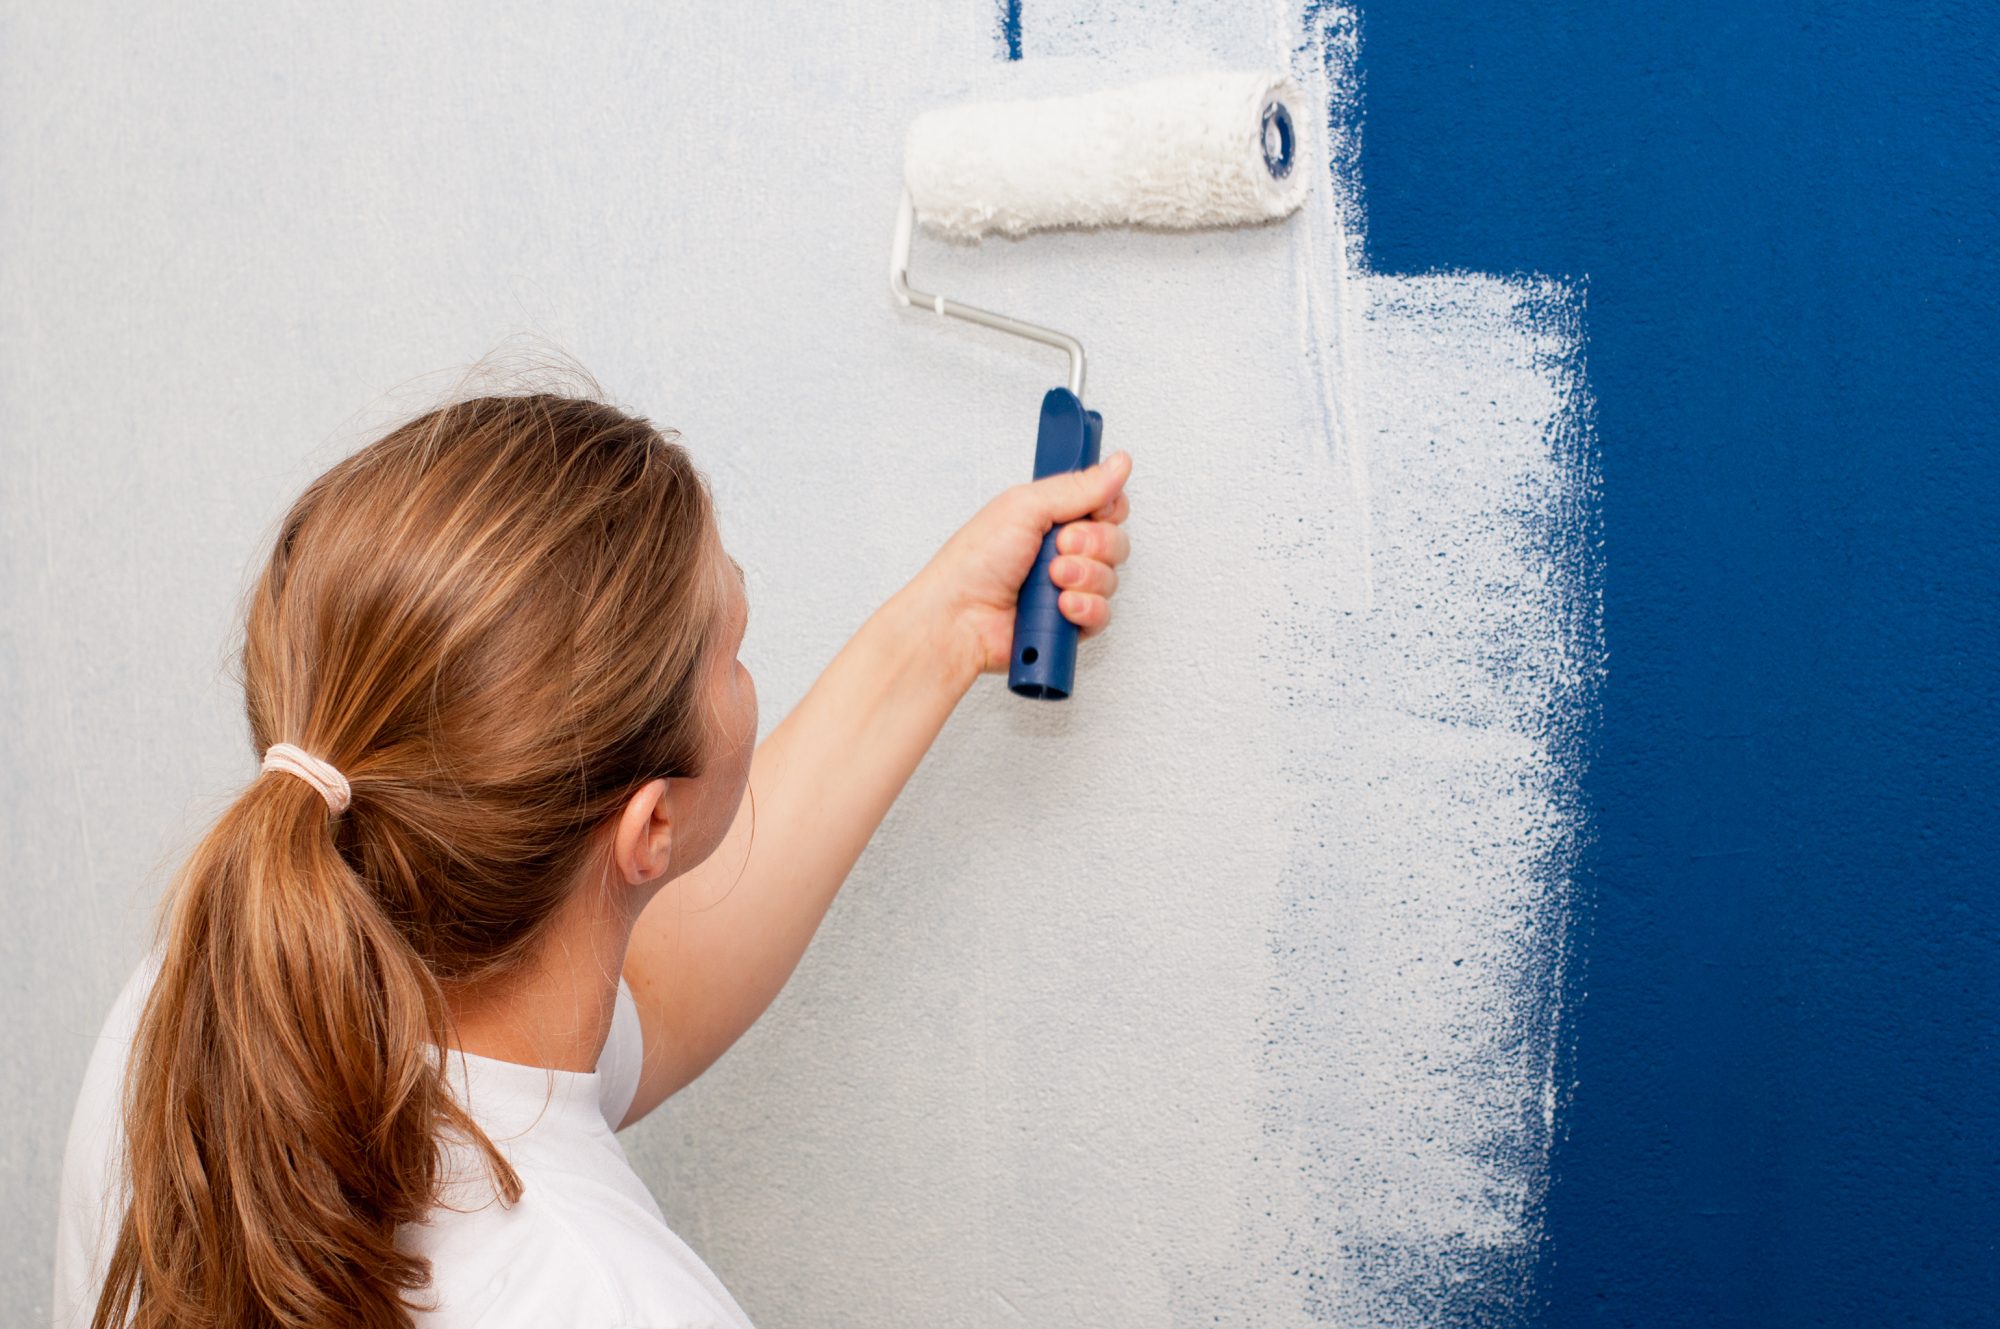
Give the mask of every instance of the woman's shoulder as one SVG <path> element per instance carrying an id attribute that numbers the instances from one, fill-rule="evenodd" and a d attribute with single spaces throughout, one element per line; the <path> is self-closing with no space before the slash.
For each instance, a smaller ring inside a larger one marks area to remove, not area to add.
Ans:
<path id="1" fill-rule="evenodd" d="M 524 1186 L 521 1200 L 510 1206 L 493 1197 L 474 1205 L 460 1188 L 449 1203 L 433 1209 L 424 1224 L 403 1228 L 397 1243 L 431 1260 L 432 1289 L 419 1297 L 436 1308 L 415 1318 L 422 1329 L 447 1329 L 476 1324 L 486 1329 L 564 1324 L 651 1329 L 685 1326 L 749 1329 L 748 1320 L 717 1278 L 665 1223 L 655 1206 L 593 1171 L 540 1166 L 533 1154 L 517 1153 L 512 1158 Z"/>
<path id="2" fill-rule="evenodd" d="M 121 1084 L 136 1025 L 162 960 L 157 948 L 142 958 L 128 977 L 94 1035 L 87 1035 L 90 1049 L 66 1137 L 60 1177 L 54 1267 L 54 1316 L 57 1324 L 85 1323 L 104 1275 L 124 1204 L 119 1171 L 122 1157 Z"/>

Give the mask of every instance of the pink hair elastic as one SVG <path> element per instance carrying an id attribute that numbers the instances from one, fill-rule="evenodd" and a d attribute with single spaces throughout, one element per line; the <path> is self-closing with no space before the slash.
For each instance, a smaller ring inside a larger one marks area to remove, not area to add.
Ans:
<path id="1" fill-rule="evenodd" d="M 261 767 L 263 771 L 280 770 L 296 775 L 314 786 L 325 799 L 334 816 L 342 813 L 351 803 L 351 789 L 348 781 L 336 767 L 293 744 L 281 742 L 271 745 L 265 752 Z"/>

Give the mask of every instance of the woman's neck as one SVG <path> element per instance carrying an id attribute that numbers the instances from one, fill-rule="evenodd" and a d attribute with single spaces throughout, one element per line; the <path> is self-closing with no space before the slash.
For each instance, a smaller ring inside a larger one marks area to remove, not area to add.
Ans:
<path id="1" fill-rule="evenodd" d="M 594 1071 L 609 1033 L 624 959 L 636 917 L 600 884 L 577 889 L 551 919 L 540 943 L 525 966 L 491 982 L 447 990 L 447 999 L 456 1027 L 453 1045 L 462 1052 L 508 1062 L 582 1072 Z"/>

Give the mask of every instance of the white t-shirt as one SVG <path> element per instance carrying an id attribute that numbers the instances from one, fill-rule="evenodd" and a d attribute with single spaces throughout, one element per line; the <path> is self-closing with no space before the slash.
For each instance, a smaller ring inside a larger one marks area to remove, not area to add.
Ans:
<path id="1" fill-rule="evenodd" d="M 642 1044 L 638 1012 L 622 978 L 610 1033 L 594 1073 L 527 1066 L 454 1051 L 448 1061 L 453 1091 L 518 1172 L 523 1198 L 511 1208 L 498 1199 L 477 1151 L 455 1139 L 446 1148 L 444 1192 L 425 1223 L 402 1228 L 397 1243 L 432 1260 L 432 1284 L 411 1298 L 438 1306 L 414 1317 L 423 1329 L 506 1329 L 568 1325 L 613 1329 L 751 1329 L 749 1319 L 705 1263 L 668 1227 L 654 1198 L 631 1168 L 614 1132 L 637 1092 Z M 156 952 L 138 967 L 115 1002 L 93 1052 L 71 1123 L 61 1180 L 53 1304 L 55 1329 L 81 1329 L 91 1318 L 125 1203 L 113 1168 L 124 1146 L 119 1097 L 126 1055 L 160 959 Z"/>

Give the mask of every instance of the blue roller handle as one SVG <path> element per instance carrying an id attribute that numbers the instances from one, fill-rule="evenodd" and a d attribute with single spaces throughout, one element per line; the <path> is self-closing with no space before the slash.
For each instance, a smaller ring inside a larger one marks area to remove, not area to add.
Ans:
<path id="1" fill-rule="evenodd" d="M 1079 628 L 1060 613 L 1060 588 L 1050 579 L 1049 566 L 1057 556 L 1056 541 L 1062 522 L 1045 533 L 1036 561 L 1018 595 L 1008 684 L 1011 691 L 1024 697 L 1053 701 L 1066 699 L 1072 692 Z M 1042 404 L 1034 474 L 1035 479 L 1090 467 L 1098 462 L 1103 420 L 1098 412 L 1085 410 L 1079 398 L 1065 387 L 1049 389 Z"/>

